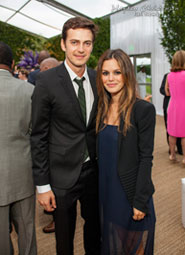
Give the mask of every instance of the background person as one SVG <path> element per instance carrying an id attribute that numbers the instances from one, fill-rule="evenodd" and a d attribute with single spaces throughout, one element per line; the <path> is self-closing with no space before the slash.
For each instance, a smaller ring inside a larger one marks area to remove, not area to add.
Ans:
<path id="1" fill-rule="evenodd" d="M 168 108 L 167 119 L 167 129 L 169 136 L 170 154 L 169 158 L 172 162 L 176 160 L 175 149 L 177 137 L 181 137 L 181 144 L 182 146 L 183 158 L 182 162 L 185 166 L 185 109 L 185 51 L 181 50 L 175 53 L 172 59 L 171 72 L 168 74 L 165 86 L 165 91 L 167 96 L 171 96 L 171 97 Z"/>
<path id="2" fill-rule="evenodd" d="M 38 60 L 38 65 L 39 65 L 37 69 L 29 73 L 28 78 L 28 82 L 32 83 L 34 85 L 36 84 L 36 80 L 37 76 L 40 71 L 40 66 L 43 60 L 49 58 L 50 56 L 49 52 L 45 50 L 43 50 L 39 53 Z"/>
<path id="3" fill-rule="evenodd" d="M 30 148 L 30 137 L 31 107 L 31 97 L 34 87 L 28 83 L 13 77 L 13 59 L 12 52 L 9 46 L 2 42 L 0 42 L 0 110 L 0 117 L 1 121 L 0 130 L 0 254 L 5 255 L 13 254 L 12 245 L 10 237 L 10 218 L 13 223 L 18 236 L 18 246 L 20 255 L 37 255 L 35 231 L 35 198 L 32 174 L 32 168 Z"/>
<path id="4" fill-rule="evenodd" d="M 29 71 L 25 69 L 21 68 L 23 69 L 18 70 L 18 78 L 22 80 L 27 81 L 28 79 Z"/>
<path id="5" fill-rule="evenodd" d="M 99 177 L 99 193 L 101 217 L 102 235 L 102 255 L 109 254 L 143 254 L 152 255 L 154 242 L 155 216 L 152 195 L 154 192 L 154 187 L 151 178 L 152 157 L 154 140 L 155 114 L 155 109 L 153 105 L 145 100 L 137 99 L 136 92 L 136 81 L 132 64 L 128 55 L 118 48 L 117 50 L 107 50 L 100 58 L 97 71 L 97 83 L 99 99 L 97 119 L 98 147 Z"/>
<path id="6" fill-rule="evenodd" d="M 41 62 L 40 69 L 41 73 L 42 72 L 54 67 L 58 66 L 60 63 L 56 58 L 50 57 L 45 59 Z"/>
<path id="7" fill-rule="evenodd" d="M 139 85 L 139 94 L 142 99 L 144 99 L 146 96 L 146 87 L 145 82 L 146 84 L 146 78 L 147 76 L 145 70 L 145 66 L 140 66 L 140 70 L 137 74 L 137 81 Z"/>
<path id="8" fill-rule="evenodd" d="M 50 211 L 54 211 L 55 227 L 57 254 L 68 255 L 73 255 L 73 244 L 75 229 L 77 200 L 80 200 L 81 210 L 81 215 L 85 221 L 84 226 L 84 242 L 85 254 L 90 255 L 100 255 L 100 233 L 99 218 L 98 195 L 98 170 L 96 158 L 96 139 L 95 126 L 97 105 L 96 76 L 96 71 L 85 67 L 92 51 L 97 29 L 94 23 L 90 20 L 80 17 L 76 17 L 68 20 L 63 27 L 61 45 L 63 51 L 65 51 L 65 59 L 64 63 L 45 72 L 39 74 L 33 96 L 32 121 L 32 135 L 31 140 L 32 148 L 33 170 L 35 182 L 39 193 L 38 200 L 45 210 Z"/>
<path id="9" fill-rule="evenodd" d="M 163 107 L 163 113 L 164 119 L 166 130 L 167 142 L 169 146 L 169 135 L 167 131 L 167 111 L 170 98 L 170 96 L 167 96 L 165 93 L 165 86 L 166 80 L 168 73 L 166 73 L 163 78 L 160 89 L 160 92 L 163 96 L 164 94 Z M 180 138 L 177 138 L 177 140 L 176 144 L 177 150 L 180 155 L 182 155 L 182 151 L 181 140 Z M 170 149 L 169 152 L 170 154 Z"/>

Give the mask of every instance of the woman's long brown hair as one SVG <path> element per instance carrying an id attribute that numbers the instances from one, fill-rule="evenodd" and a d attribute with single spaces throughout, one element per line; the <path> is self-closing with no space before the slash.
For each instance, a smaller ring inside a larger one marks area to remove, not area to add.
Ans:
<path id="1" fill-rule="evenodd" d="M 122 131 L 125 136 L 131 125 L 130 119 L 133 105 L 136 100 L 137 94 L 136 90 L 137 84 L 134 72 L 133 66 L 129 57 L 125 52 L 120 49 L 115 50 L 107 50 L 100 58 L 98 63 L 97 72 L 97 88 L 99 99 L 98 106 L 98 110 L 96 122 L 96 132 L 100 131 L 102 125 L 105 121 L 108 115 L 109 108 L 111 100 L 111 95 L 105 89 L 102 80 L 102 68 L 104 61 L 114 59 L 117 61 L 123 76 L 124 84 L 120 98 L 119 102 L 118 111 L 118 117 L 119 119 L 123 118 L 124 122 L 124 126 Z M 120 124 L 119 129 L 120 131 Z"/>

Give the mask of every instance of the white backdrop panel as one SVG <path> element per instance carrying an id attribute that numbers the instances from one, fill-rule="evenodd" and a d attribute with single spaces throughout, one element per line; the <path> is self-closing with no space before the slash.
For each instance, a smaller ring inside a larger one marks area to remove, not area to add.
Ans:
<path id="1" fill-rule="evenodd" d="M 132 55 L 151 53 L 151 63 L 152 85 L 152 94 L 153 102 L 156 108 L 157 114 L 163 115 L 162 107 L 163 97 L 159 92 L 160 85 L 164 74 L 169 71 L 169 64 L 162 47 L 160 44 L 161 26 L 159 20 L 159 14 L 162 10 L 163 6 L 163 0 L 148 0 L 135 6 L 132 8 L 125 10 L 121 10 L 116 13 L 111 15 L 111 48 L 120 48 L 124 50 L 127 54 Z"/>

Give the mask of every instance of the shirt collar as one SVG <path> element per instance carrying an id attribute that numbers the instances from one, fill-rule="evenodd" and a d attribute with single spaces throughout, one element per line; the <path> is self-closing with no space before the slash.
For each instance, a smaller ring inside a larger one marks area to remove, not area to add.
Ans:
<path id="1" fill-rule="evenodd" d="M 0 71 L 8 72 L 9 74 L 9 71 L 5 69 L 0 69 Z"/>
<path id="2" fill-rule="evenodd" d="M 81 79 L 81 78 L 77 76 L 75 72 L 70 68 L 66 61 L 65 59 L 64 64 L 69 74 L 72 81 L 74 81 L 75 78 L 80 79 Z M 85 66 L 85 70 L 83 76 L 83 78 L 84 76 L 86 80 L 88 80 L 87 67 L 88 66 Z"/>

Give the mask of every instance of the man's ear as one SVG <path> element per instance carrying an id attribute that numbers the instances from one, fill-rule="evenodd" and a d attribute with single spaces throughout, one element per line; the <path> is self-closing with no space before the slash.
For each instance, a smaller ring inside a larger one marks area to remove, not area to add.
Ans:
<path id="1" fill-rule="evenodd" d="M 61 40 L 61 48 L 65 53 L 66 49 L 65 42 L 62 38 Z"/>

